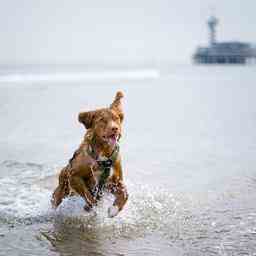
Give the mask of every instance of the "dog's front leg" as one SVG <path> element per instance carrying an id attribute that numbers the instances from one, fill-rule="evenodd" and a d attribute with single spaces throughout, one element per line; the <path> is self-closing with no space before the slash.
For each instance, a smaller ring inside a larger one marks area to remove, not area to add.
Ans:
<path id="1" fill-rule="evenodd" d="M 68 173 L 69 169 L 68 166 L 64 168 L 63 168 L 60 173 L 59 176 L 59 183 L 52 196 L 51 202 L 53 207 L 54 208 L 56 209 L 61 203 L 64 198 L 69 195 L 70 190 L 69 192 L 68 177 Z"/>
<path id="2" fill-rule="evenodd" d="M 95 203 L 96 205 L 96 201 L 94 197 L 92 196 L 85 183 L 83 177 L 82 177 L 78 175 L 72 175 L 69 180 L 70 185 L 72 188 L 74 190 L 84 199 L 87 204 L 88 205 L 85 205 L 84 209 L 88 211 L 92 208 Z"/>
<path id="3" fill-rule="evenodd" d="M 108 209 L 108 213 L 109 217 L 113 217 L 115 216 L 122 210 L 128 199 L 128 195 L 126 187 L 123 182 L 122 177 L 123 179 L 121 163 L 120 157 L 119 157 L 113 167 L 114 169 L 114 173 L 113 175 L 110 179 L 108 184 L 107 185 L 108 190 L 115 196 L 115 199 L 113 205 Z"/>
<path id="4" fill-rule="evenodd" d="M 115 216 L 122 210 L 128 199 L 128 195 L 127 190 L 125 186 L 122 182 L 119 181 L 118 183 L 115 183 L 111 185 L 111 187 L 110 191 L 115 197 L 115 199 L 113 205 L 108 209 L 108 213 L 109 217 L 113 217 Z"/>

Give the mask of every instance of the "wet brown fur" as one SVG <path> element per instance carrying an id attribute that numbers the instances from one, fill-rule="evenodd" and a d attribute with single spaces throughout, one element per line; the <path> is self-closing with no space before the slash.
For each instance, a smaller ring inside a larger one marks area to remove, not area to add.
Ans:
<path id="1" fill-rule="evenodd" d="M 117 92 L 115 99 L 109 108 L 104 108 L 93 111 L 85 112 L 80 112 L 78 119 L 85 127 L 87 131 L 82 142 L 79 147 L 75 152 L 67 165 L 61 171 L 59 175 L 59 183 L 52 196 L 52 204 L 54 208 L 57 208 L 65 197 L 72 195 L 74 193 L 80 195 L 85 200 L 86 204 L 85 209 L 90 210 L 97 202 L 97 198 L 94 197 L 91 192 L 95 185 L 97 179 L 96 177 L 99 172 L 99 166 L 93 157 L 88 154 L 88 147 L 93 147 L 98 156 L 110 157 L 113 151 L 114 145 L 107 143 L 109 136 L 120 137 L 121 135 L 121 127 L 124 116 L 121 106 L 121 99 L 124 95 L 120 92 Z M 120 152 L 113 166 L 113 175 L 108 178 L 105 185 L 108 191 L 109 191 L 116 197 L 113 205 L 118 207 L 119 211 L 123 208 L 128 198 L 127 190 L 123 182 L 123 175 L 121 163 Z"/>

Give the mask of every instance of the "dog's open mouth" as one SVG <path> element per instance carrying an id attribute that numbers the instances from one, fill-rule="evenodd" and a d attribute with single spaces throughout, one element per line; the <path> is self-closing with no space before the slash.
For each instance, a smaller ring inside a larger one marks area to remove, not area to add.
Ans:
<path id="1" fill-rule="evenodd" d="M 117 134 L 113 134 L 109 136 L 108 139 L 109 143 L 112 144 L 116 144 L 117 143 L 118 135 Z"/>
<path id="2" fill-rule="evenodd" d="M 103 140 L 110 145 L 115 145 L 117 143 L 119 135 L 115 133 L 107 136 L 103 136 Z"/>

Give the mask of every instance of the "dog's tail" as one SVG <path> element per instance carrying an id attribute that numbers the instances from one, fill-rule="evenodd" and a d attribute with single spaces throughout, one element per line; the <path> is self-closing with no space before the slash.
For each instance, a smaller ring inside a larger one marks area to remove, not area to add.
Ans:
<path id="1" fill-rule="evenodd" d="M 115 98 L 113 102 L 110 106 L 110 108 L 118 108 L 121 103 L 121 99 L 125 96 L 124 95 L 121 91 L 118 91 L 116 94 Z"/>
<path id="2" fill-rule="evenodd" d="M 123 118 L 123 112 L 122 107 L 121 100 L 124 96 L 123 92 L 119 91 L 116 94 L 115 98 L 113 102 L 110 106 L 110 108 L 114 110 L 118 113 L 122 120 Z"/>

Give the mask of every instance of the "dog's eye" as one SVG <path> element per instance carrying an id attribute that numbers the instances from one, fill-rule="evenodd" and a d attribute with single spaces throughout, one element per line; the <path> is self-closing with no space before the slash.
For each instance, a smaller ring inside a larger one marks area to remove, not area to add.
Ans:
<path id="1" fill-rule="evenodd" d="M 106 124 L 107 122 L 107 121 L 104 117 L 99 119 L 99 123 L 101 123 Z"/>
<path id="2" fill-rule="evenodd" d="M 118 116 L 114 116 L 113 119 L 113 121 L 118 122 L 120 122 L 120 118 Z"/>

